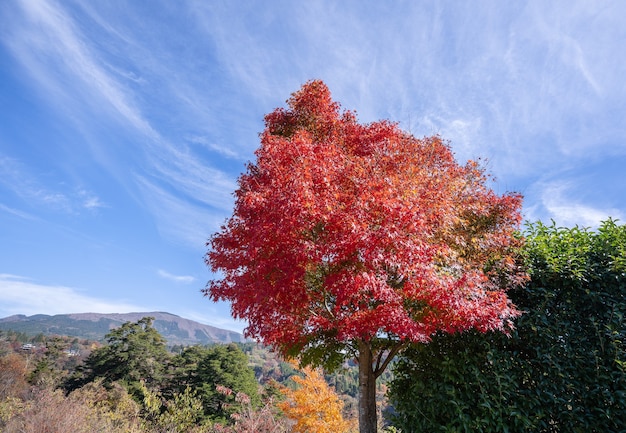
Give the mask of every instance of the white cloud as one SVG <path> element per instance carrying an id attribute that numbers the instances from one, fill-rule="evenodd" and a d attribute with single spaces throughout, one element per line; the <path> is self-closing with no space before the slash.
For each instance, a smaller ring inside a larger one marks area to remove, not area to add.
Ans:
<path id="1" fill-rule="evenodd" d="M 68 213 L 78 213 L 82 208 L 93 209 L 105 207 L 104 203 L 94 193 L 82 188 L 71 190 L 60 181 L 55 189 L 43 176 L 34 175 L 32 169 L 15 159 L 0 155 L 0 185 L 11 191 L 31 206 L 38 205 L 51 209 Z"/>
<path id="2" fill-rule="evenodd" d="M 98 197 L 92 196 L 87 198 L 83 201 L 83 206 L 88 209 L 92 209 L 104 207 L 104 205 L 100 200 Z"/>
<path id="3" fill-rule="evenodd" d="M 387 117 L 405 122 L 417 119 L 416 135 L 438 133 L 451 142 L 460 159 L 487 157 L 499 180 L 531 176 L 590 153 L 601 156 L 626 142 L 622 122 L 626 63 L 613 42 L 626 34 L 621 18 L 624 6 L 614 1 L 601 9 L 584 2 L 573 2 L 571 6 L 537 3 L 502 4 L 494 1 L 482 9 L 467 5 L 404 3 L 392 9 L 372 2 L 364 9 L 350 3 L 316 2 L 283 4 L 279 11 L 263 6 L 244 9 L 228 3 L 189 2 L 181 15 L 172 14 L 174 19 L 196 17 L 191 26 L 167 26 L 136 25 L 141 7 L 126 5 L 124 10 L 88 3 L 76 6 L 64 2 L 22 0 L 13 20 L 6 20 L 5 42 L 31 79 L 46 91 L 41 95 L 70 118 L 79 120 L 88 132 L 96 128 L 82 112 L 112 114 L 118 123 L 133 128 L 144 136 L 128 143 L 146 153 L 124 152 L 124 157 L 144 159 L 125 163 L 140 171 L 139 189 L 162 234 L 195 244 L 206 237 L 207 227 L 214 228 L 231 208 L 235 182 L 220 164 L 201 158 L 209 149 L 211 158 L 244 159 L 257 144 L 256 129 L 264 113 L 279 105 L 308 78 L 323 78 L 347 109 L 356 109 L 364 122 Z M 545 198 L 545 208 L 566 220 L 592 221 L 605 212 L 576 201 Z M 51 206 L 77 206 L 70 191 L 55 189 L 48 187 L 21 192 Z M 122 165 L 108 143 L 98 142 L 111 170 Z M 82 207 L 93 209 L 105 205 L 95 196 L 82 200 Z"/>
<path id="4" fill-rule="evenodd" d="M 209 311 L 209 313 L 199 313 L 196 311 L 185 311 L 180 313 L 181 316 L 201 323 L 223 329 L 231 330 L 236 332 L 243 333 L 244 328 L 247 326 L 247 322 L 242 320 L 236 320 L 229 316 L 224 316 L 219 313 L 217 308 L 213 307 L 203 309 Z M 223 302 L 222 309 L 228 308 Z"/>
<path id="5" fill-rule="evenodd" d="M 209 116 L 216 110 L 200 108 L 213 106 L 208 98 L 191 85 L 199 80 L 185 69 L 169 65 L 140 48 L 145 41 L 132 39 L 149 36 L 137 33 L 123 34 L 124 28 L 117 20 L 111 25 L 89 6 L 84 9 L 102 27 L 104 39 L 96 40 L 81 27 L 82 22 L 65 5 L 50 1 L 32 2 L 24 1 L 19 3 L 23 14 L 22 25 L 12 27 L 7 44 L 26 71 L 44 91 L 42 95 L 55 107 L 61 106 L 68 119 L 78 123 L 80 130 L 91 138 L 99 126 L 92 123 L 92 116 L 83 113 L 112 114 L 118 124 L 131 127 L 144 136 L 128 145 L 139 143 L 143 152 L 139 154 L 126 151 L 116 156 L 109 142 L 96 142 L 94 154 L 104 166 L 113 172 L 119 170 L 116 161 L 120 158 L 138 157 L 137 165 L 184 198 L 167 197 L 167 203 L 175 202 L 173 213 L 191 215 L 202 213 L 204 221 L 206 212 L 198 209 L 197 202 L 222 210 L 229 210 L 232 205 L 232 193 L 236 185 L 232 178 L 203 159 L 186 146 L 166 139 L 153 125 L 159 125 L 158 118 L 154 119 L 144 113 L 157 114 L 151 104 L 157 99 L 170 97 L 177 101 L 176 110 L 182 112 L 181 118 L 186 118 L 188 113 L 193 113 L 193 120 L 199 124 L 216 121 Z M 24 173 L 15 172 L 10 187 L 23 197 L 72 212 L 81 208 L 91 210 L 107 206 L 97 195 L 85 191 L 73 192 L 52 190 L 42 187 L 36 181 L 24 182 Z M 161 92 L 146 94 L 141 92 L 146 80 L 131 72 L 120 74 L 127 66 L 106 51 L 104 41 L 116 43 L 124 39 L 129 59 L 154 80 L 151 84 L 165 83 Z M 197 227 L 180 228 L 180 220 L 164 217 L 163 200 L 156 204 L 154 192 L 140 184 L 140 192 L 149 194 L 144 201 L 151 204 L 149 208 L 163 232 L 182 235 L 185 242 L 189 239 L 189 231 Z M 211 149 L 229 158 L 235 157 L 237 151 L 210 143 Z M 171 80 L 171 76 L 182 76 L 186 79 Z"/>
<path id="6" fill-rule="evenodd" d="M 81 200 L 81 204 L 84 208 L 92 210 L 95 209 L 106 207 L 99 197 L 89 191 L 82 189 L 80 189 L 77 194 Z"/>
<path id="7" fill-rule="evenodd" d="M 86 104 L 89 100 L 94 108 L 110 107 L 130 124 L 147 136 L 156 137 L 155 132 L 128 96 L 129 92 L 108 74 L 99 59 L 78 27 L 61 5 L 47 1 L 22 1 L 20 5 L 26 17 L 25 25 L 14 31 L 10 44 L 14 54 L 38 83 L 47 88 L 48 96 L 59 106 L 57 98 L 61 97 L 69 104 L 62 104 L 67 108 L 73 107 L 71 115 L 79 114 L 76 104 Z M 75 91 L 80 89 L 90 92 L 90 99 L 83 96 L 74 103 L 68 103 L 76 99 Z M 71 79 L 72 85 L 67 87 Z"/>
<path id="8" fill-rule="evenodd" d="M 553 182 L 544 185 L 541 196 L 541 202 L 547 213 L 549 218 L 553 219 L 558 225 L 565 226 L 574 226 L 576 225 L 595 228 L 603 221 L 610 217 L 614 219 L 622 219 L 623 217 L 618 209 L 610 208 L 596 208 L 576 200 L 576 188 L 574 184 L 566 182 Z"/>
<path id="9" fill-rule="evenodd" d="M 170 187 L 187 195 L 189 199 L 203 203 L 222 210 L 231 210 L 233 201 L 232 194 L 236 187 L 236 183 L 225 173 L 206 164 L 195 155 L 186 150 L 177 149 L 173 146 L 164 146 L 160 152 L 154 152 L 151 158 L 153 165 L 160 173 L 160 178 L 168 183 Z"/>
<path id="10" fill-rule="evenodd" d="M 30 220 L 39 220 L 36 217 L 20 210 L 15 209 L 7 206 L 0 203 L 0 210 L 1 210 L 8 213 L 23 219 Z"/>
<path id="11" fill-rule="evenodd" d="M 79 289 L 63 286 L 41 284 L 24 277 L 8 274 L 0 274 L 0 313 L 3 317 L 8 315 L 19 314 L 31 315 L 36 314 L 64 314 L 90 312 L 103 313 L 118 313 L 140 311 L 153 311 L 145 306 L 140 306 L 122 301 L 116 301 L 85 295 Z"/>
<path id="12" fill-rule="evenodd" d="M 200 136 L 192 136 L 187 139 L 192 143 L 198 144 L 208 149 L 208 150 L 216 152 L 228 158 L 240 160 L 243 159 L 238 153 L 227 147 L 218 144 L 211 141 L 204 137 Z"/>
<path id="13" fill-rule="evenodd" d="M 31 203 L 42 203 L 48 206 L 69 210 L 69 205 L 67 197 L 63 194 L 43 186 L 34 178 L 20 162 L 12 158 L 6 156 L 0 155 L 0 184 L 17 195 L 25 201 Z"/>
<path id="14" fill-rule="evenodd" d="M 195 249 L 204 249 L 205 242 L 212 233 L 220 227 L 226 217 L 208 208 L 192 204 L 185 200 L 180 198 L 145 178 L 138 176 L 137 181 L 141 189 L 145 204 L 150 211 L 155 216 L 157 227 L 161 235 L 170 240 L 180 242 Z"/>
<path id="15" fill-rule="evenodd" d="M 178 283 L 188 284 L 194 282 L 196 279 L 192 276 L 181 276 L 172 274 L 164 270 L 160 269 L 156 273 L 162 278 Z"/>

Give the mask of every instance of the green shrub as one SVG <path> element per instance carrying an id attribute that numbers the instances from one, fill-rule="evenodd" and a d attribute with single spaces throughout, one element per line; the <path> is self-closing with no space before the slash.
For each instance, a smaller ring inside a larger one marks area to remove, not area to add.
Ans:
<path id="1" fill-rule="evenodd" d="M 539 223 L 527 226 L 524 254 L 531 277 L 529 284 L 509 292 L 511 299 L 525 313 L 516 321 L 516 329 L 510 337 L 495 333 L 481 334 L 474 332 L 455 335 L 436 335 L 428 345 L 415 346 L 404 352 L 395 369 L 396 376 L 390 387 L 390 400 L 395 409 L 394 424 L 405 432 L 617 432 L 626 431 L 626 269 L 626 227 L 610 220 L 603 223 L 597 231 L 578 228 L 560 228 Z"/>

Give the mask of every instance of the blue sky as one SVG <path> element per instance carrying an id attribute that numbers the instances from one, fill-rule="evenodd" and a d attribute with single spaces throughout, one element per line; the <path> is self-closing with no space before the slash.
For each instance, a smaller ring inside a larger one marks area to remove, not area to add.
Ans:
<path id="1" fill-rule="evenodd" d="M 16 314 L 96 312 L 165 311 L 240 332 L 245 324 L 231 320 L 228 305 L 211 303 L 199 293 L 211 276 L 203 261 L 206 240 L 231 213 L 237 177 L 254 155 L 264 115 L 280 105 L 308 79 L 323 79 L 344 108 L 355 110 L 362 122 L 390 118 L 417 136 L 439 134 L 449 140 L 459 160 L 487 157 L 496 192 L 517 191 L 525 195 L 524 214 L 526 219 L 595 227 L 602 219 L 626 217 L 626 3 L 621 1 L 474 1 L 144 1 L 7 0 L 0 3 L 0 317 Z"/>

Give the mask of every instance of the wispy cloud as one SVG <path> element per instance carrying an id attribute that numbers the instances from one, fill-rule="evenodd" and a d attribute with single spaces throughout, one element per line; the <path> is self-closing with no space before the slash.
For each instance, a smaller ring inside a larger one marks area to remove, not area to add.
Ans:
<path id="1" fill-rule="evenodd" d="M 172 281 L 176 283 L 180 283 L 187 284 L 194 282 L 196 280 L 195 277 L 191 276 L 183 275 L 175 275 L 161 269 L 160 268 L 157 272 L 158 276 L 167 280 Z"/>
<path id="2" fill-rule="evenodd" d="M 18 3 L 26 17 L 25 26 L 15 30 L 9 42 L 14 54 L 38 83 L 45 87 L 50 98 L 58 102 L 57 98 L 61 98 L 69 104 L 62 104 L 67 107 L 74 107 L 78 104 L 87 104 L 100 109 L 107 106 L 145 135 L 156 136 L 150 124 L 143 118 L 133 102 L 128 98 L 129 93 L 117 82 L 111 78 L 89 43 L 71 17 L 59 4 L 49 1 L 22 1 Z M 89 93 L 89 98 L 76 99 L 77 94 L 85 91 Z M 74 108 L 69 114 L 73 115 L 80 112 Z M 72 86 L 67 86 L 68 81 L 72 82 Z"/>
<path id="3" fill-rule="evenodd" d="M 31 206 L 36 205 L 55 210 L 70 213 L 79 213 L 82 208 L 91 210 L 105 206 L 99 197 L 93 193 L 83 188 L 73 188 L 63 184 L 59 184 L 57 189 L 52 188 L 49 183 L 44 180 L 45 175 L 41 175 L 42 179 L 35 175 L 30 168 L 18 161 L 0 154 L 0 184 Z"/>
<path id="4" fill-rule="evenodd" d="M 155 306 L 134 304 L 119 300 L 113 300 L 86 295 L 82 290 L 70 287 L 48 284 L 44 284 L 22 276 L 0 273 L 0 318 L 18 314 L 30 315 L 41 314 L 53 315 L 91 312 L 98 313 L 121 313 L 154 311 L 163 309 Z M 238 332 L 242 332 L 246 325 L 245 321 L 237 321 L 225 313 L 227 307 L 222 304 L 220 308 L 216 308 L 217 304 L 206 303 L 206 307 L 202 307 L 203 313 L 190 309 L 172 311 L 183 317 L 213 326 Z M 193 277 L 185 276 L 177 276 L 159 269 L 159 276 L 168 279 L 184 283 L 193 282 Z"/>
<path id="5" fill-rule="evenodd" d="M 219 153 L 219 154 L 231 159 L 235 159 L 239 160 L 243 159 L 241 155 L 229 148 L 218 144 L 212 141 L 205 137 L 199 136 L 192 136 L 187 139 L 192 143 L 198 144 L 211 151 Z"/>
<path id="6" fill-rule="evenodd" d="M 558 224 L 564 226 L 572 226 L 576 225 L 595 228 L 603 221 L 607 220 L 610 217 L 616 219 L 623 219 L 623 216 L 619 209 L 595 207 L 581 202 L 577 199 L 577 188 L 576 183 L 563 181 L 555 181 L 542 184 L 540 199 L 543 210 L 532 209 L 532 212 L 543 212 L 549 219 L 553 219 Z"/>
<path id="7" fill-rule="evenodd" d="M 16 314 L 32 315 L 37 314 L 61 314 L 87 312 L 108 313 L 117 313 L 139 311 L 152 311 L 149 307 L 131 304 L 121 300 L 110 300 L 86 295 L 79 289 L 63 286 L 42 284 L 24 277 L 8 274 L 0 274 L 0 314 L 6 316 Z"/>
<path id="8" fill-rule="evenodd" d="M 229 316 L 223 314 L 210 304 L 208 304 L 208 307 L 203 308 L 203 311 L 207 311 L 207 313 L 199 313 L 196 311 L 185 311 L 179 312 L 183 317 L 202 323 L 224 329 L 226 329 L 242 333 L 244 329 L 247 325 L 247 321 L 236 320 Z"/>
<path id="9" fill-rule="evenodd" d="M 100 208 L 105 206 L 101 200 L 98 197 L 94 196 L 89 196 L 85 198 L 83 202 L 83 206 L 87 209 L 95 209 Z"/>
<path id="10" fill-rule="evenodd" d="M 80 188 L 76 191 L 76 195 L 79 201 L 79 205 L 86 209 L 91 210 L 95 210 L 100 208 L 104 208 L 108 207 L 98 196 L 91 192 L 85 189 Z"/>
<path id="11" fill-rule="evenodd" d="M 489 168 L 504 185 L 532 185 L 538 173 L 557 173 L 566 165 L 583 166 L 588 158 L 608 158 L 626 147 L 626 134 L 621 119 L 626 115 L 624 78 L 626 71 L 626 58 L 608 48 L 616 34 L 626 37 L 626 30 L 615 17 L 626 12 L 626 8 L 615 1 L 600 8 L 580 1 L 567 8 L 554 4 L 529 3 L 507 4 L 495 2 L 478 9 L 471 5 L 424 4 L 407 2 L 397 6 L 393 14 L 386 6 L 370 4 L 368 8 L 359 9 L 348 3 L 290 3 L 282 8 L 280 16 L 240 10 L 227 4 L 193 3 L 198 24 L 215 43 L 218 58 L 233 80 L 265 104 L 280 102 L 306 79 L 323 78 L 346 108 L 357 110 L 361 119 L 367 121 L 389 117 L 417 135 L 438 133 L 451 140 L 453 149 L 461 160 L 485 156 L 490 162 Z M 541 214 L 584 225 L 617 211 L 612 208 L 595 207 L 576 195 L 563 192 L 560 196 L 540 195 Z M 290 37 L 277 43 L 275 38 L 287 33 Z M 607 116 L 607 107 L 612 107 L 612 115 Z"/>
<path id="12" fill-rule="evenodd" d="M 139 134 L 125 144 L 134 152 L 109 153 L 110 143 L 96 139 L 96 146 L 113 171 L 122 161 L 131 166 L 136 176 L 123 179 L 152 213 L 161 233 L 189 243 L 199 230 L 218 225 L 231 208 L 235 177 L 220 165 L 248 159 L 257 144 L 263 114 L 282 103 L 305 79 L 323 78 L 346 108 L 357 110 L 362 121 L 392 118 L 417 135 L 439 133 L 450 141 L 460 159 L 488 157 L 497 177 L 508 182 L 535 175 L 536 170 L 552 171 L 565 160 L 581 165 L 591 152 L 597 159 L 626 150 L 626 137 L 622 119 L 626 117 L 625 58 L 615 50 L 613 40 L 626 37 L 626 29 L 617 17 L 626 14 L 626 6 L 610 1 L 602 7 L 579 1 L 566 8 L 558 4 L 488 2 L 486 7 L 440 3 L 403 2 L 393 7 L 372 2 L 360 9 L 352 2 L 286 2 L 278 10 L 264 6 L 244 8 L 232 3 L 187 2 L 165 23 L 150 15 L 138 25 L 143 5 L 128 3 L 123 12 L 95 3 L 74 4 L 44 0 L 37 2 L 23 0 L 9 10 L 18 12 L 3 32 L 5 42 L 30 79 L 44 89 L 41 96 L 93 138 L 98 135 L 92 118 L 98 118 L 108 129 L 121 125 Z M 41 202 L 61 207 L 76 199 L 65 189 L 32 188 L 27 192 Z M 83 198 L 82 207 L 92 209 L 105 206 L 96 195 L 91 199 Z M 553 202 L 550 208 L 568 212 L 564 203 Z"/>
<path id="13" fill-rule="evenodd" d="M 35 202 L 56 208 L 69 211 L 71 208 L 68 198 L 63 194 L 43 186 L 29 173 L 23 165 L 14 159 L 0 155 L 0 183 L 6 188 L 14 193 L 25 201 Z"/>
<path id="14" fill-rule="evenodd" d="M 218 209 L 229 210 L 232 205 L 232 193 L 236 186 L 235 181 L 225 173 L 208 165 L 196 155 L 184 149 L 178 149 L 174 147 L 167 147 L 149 157 L 157 171 L 157 177 L 161 180 L 167 182 L 170 187 L 186 195 L 187 199 L 206 204 Z"/>
<path id="15" fill-rule="evenodd" d="M 4 212 L 8 213 L 23 219 L 30 220 L 37 220 L 38 218 L 28 213 L 5 205 L 1 203 L 0 204 L 0 209 Z"/>
<path id="16" fill-rule="evenodd" d="M 203 250 L 206 239 L 219 228 L 225 218 L 220 212 L 211 211 L 205 207 L 192 204 L 145 178 L 139 177 L 137 181 L 141 188 L 146 207 L 155 215 L 157 226 L 162 236 L 175 242 L 180 242 L 194 249 Z"/>
<path id="17" fill-rule="evenodd" d="M 129 164 L 141 167 L 141 174 L 157 179 L 180 193 L 175 202 L 175 215 L 201 213 L 205 215 L 230 209 L 232 202 L 231 194 L 235 187 L 235 181 L 183 142 L 173 142 L 154 125 L 163 120 L 159 115 L 153 120 L 147 113 L 155 115 L 153 107 L 140 102 L 152 103 L 153 96 L 142 91 L 146 79 L 154 80 L 151 84 L 165 83 L 161 96 L 177 102 L 177 109 L 184 113 L 194 113 L 194 119 L 199 125 L 214 121 L 210 115 L 216 110 L 200 108 L 211 105 L 209 100 L 199 99 L 197 89 L 189 88 L 190 80 L 171 80 L 172 76 L 183 74 L 189 79 L 184 66 L 172 71 L 172 66 L 157 60 L 140 48 L 141 43 L 133 39 L 138 34 L 126 34 L 123 29 L 110 24 L 89 6 L 84 9 L 97 24 L 102 26 L 100 34 L 116 40 L 124 40 L 134 51 L 126 57 L 137 64 L 137 68 L 149 72 L 149 77 L 145 78 L 125 69 L 126 65 L 104 50 L 102 40 L 97 41 L 83 31 L 85 23 L 76 21 L 76 11 L 70 12 L 63 4 L 45 0 L 40 2 L 23 1 L 19 3 L 24 18 L 22 26 L 12 26 L 8 45 L 27 72 L 44 90 L 41 95 L 53 106 L 61 105 L 67 118 L 80 123 L 79 128 L 87 134 L 93 143 L 98 125 L 92 124 L 85 112 L 108 116 L 108 120 L 133 129 L 143 137 L 128 144 L 135 147 L 140 144 L 140 152 L 124 152 L 124 159 L 130 155 L 140 159 Z M 170 234 L 186 232 L 176 227 L 182 222 L 174 217 L 164 217 L 162 213 L 170 211 L 164 202 L 156 203 L 159 197 L 164 197 L 170 205 L 174 198 L 163 194 L 154 194 L 141 183 L 129 186 L 149 195 L 142 201 L 151 203 L 150 209 L 162 230 L 165 224 L 175 224 L 164 230 Z M 31 187 L 21 187 L 18 193 L 61 208 L 71 209 L 76 205 L 66 192 L 58 192 Z M 109 151 L 110 143 L 96 140 L 94 155 L 113 171 L 118 171 L 115 161 L 122 156 Z M 237 158 L 236 146 L 220 145 L 195 135 L 197 143 L 227 158 Z M 78 194 L 83 208 L 94 209 L 106 206 L 96 194 L 82 192 Z M 123 178 L 125 183 L 134 178 Z"/>

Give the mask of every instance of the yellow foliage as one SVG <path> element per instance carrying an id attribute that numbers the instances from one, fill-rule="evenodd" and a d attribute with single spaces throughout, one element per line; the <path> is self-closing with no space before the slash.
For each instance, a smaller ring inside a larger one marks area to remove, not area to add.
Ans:
<path id="1" fill-rule="evenodd" d="M 352 430 L 355 425 L 354 421 L 345 420 L 342 414 L 343 403 L 334 391 L 327 383 L 319 370 L 306 367 L 302 370 L 305 377 L 295 376 L 291 378 L 299 386 L 294 390 L 283 387 L 282 391 L 286 397 L 286 401 L 279 404 L 286 417 L 296 422 L 291 431 L 295 433 L 346 433 Z"/>
<path id="2" fill-rule="evenodd" d="M 139 425 L 140 407 L 132 398 L 124 387 L 117 383 L 110 384 L 109 389 L 105 388 L 102 379 L 98 379 L 87 384 L 81 388 L 72 392 L 70 396 L 74 401 L 81 402 L 93 409 L 102 422 L 125 430 L 129 432 L 137 430 Z"/>
<path id="3" fill-rule="evenodd" d="M 2 401 L 0 401 L 0 426 L 11 418 L 23 412 L 28 406 L 24 401 L 16 397 L 7 397 Z"/>

